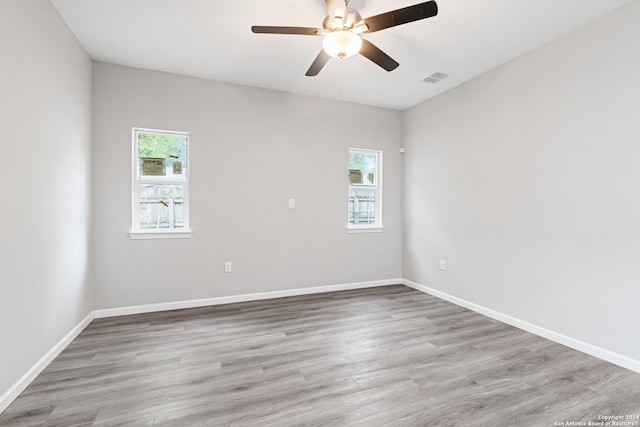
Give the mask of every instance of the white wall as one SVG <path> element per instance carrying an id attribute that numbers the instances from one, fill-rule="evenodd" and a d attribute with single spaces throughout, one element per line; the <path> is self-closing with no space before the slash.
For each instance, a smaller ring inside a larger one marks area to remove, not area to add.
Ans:
<path id="1" fill-rule="evenodd" d="M 401 112 L 387 110 L 108 64 L 94 63 L 94 206 L 96 257 L 96 309 L 368 281 L 400 278 L 401 264 Z M 128 235 L 131 219 L 131 132 L 132 126 L 191 132 L 191 208 L 192 238 L 183 240 L 131 240 Z M 347 185 L 347 151 L 349 146 L 384 150 L 384 233 L 352 234 L 346 233 Z M 227 260 L 233 261 L 233 273 L 224 274 L 222 264 Z M 288 198 L 296 198 L 296 209 L 288 209 Z"/>
<path id="2" fill-rule="evenodd" d="M 405 166 L 403 276 L 409 280 L 640 361 L 640 341 L 638 337 L 640 289 L 640 67 L 640 1 L 635 3 L 406 112 L 404 119 Z M 438 271 L 439 259 L 447 260 L 447 271 Z"/>
<path id="3" fill-rule="evenodd" d="M 0 119 L 2 160 L 0 187 L 3 202 L 0 211 L 0 389 L 0 396 L 92 310 L 88 265 L 88 250 L 90 242 L 91 90 L 91 61 L 48 0 L 0 0 Z"/>

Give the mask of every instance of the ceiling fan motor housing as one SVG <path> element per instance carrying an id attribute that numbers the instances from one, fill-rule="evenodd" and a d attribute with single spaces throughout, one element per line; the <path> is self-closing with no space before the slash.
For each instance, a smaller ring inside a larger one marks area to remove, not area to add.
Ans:
<path id="1" fill-rule="evenodd" d="M 323 28 L 328 31 L 333 31 L 345 29 L 350 29 L 362 21 L 362 17 L 359 12 L 351 8 L 347 8 L 347 14 L 346 19 L 340 20 L 339 18 L 328 16 L 326 16 L 323 22 Z"/>

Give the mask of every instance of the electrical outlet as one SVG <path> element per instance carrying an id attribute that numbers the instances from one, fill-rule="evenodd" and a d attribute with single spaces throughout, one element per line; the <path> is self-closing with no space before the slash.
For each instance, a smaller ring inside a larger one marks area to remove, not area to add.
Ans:
<path id="1" fill-rule="evenodd" d="M 290 198 L 288 202 L 288 207 L 291 209 L 295 208 L 295 200 L 294 198 Z"/>
<path id="2" fill-rule="evenodd" d="M 229 273 L 232 272 L 232 262 L 230 261 L 226 261 L 224 264 L 224 271 L 225 273 Z"/>
<path id="3" fill-rule="evenodd" d="M 440 270 L 445 271 L 446 269 L 446 264 L 445 260 L 440 260 L 439 266 Z"/>

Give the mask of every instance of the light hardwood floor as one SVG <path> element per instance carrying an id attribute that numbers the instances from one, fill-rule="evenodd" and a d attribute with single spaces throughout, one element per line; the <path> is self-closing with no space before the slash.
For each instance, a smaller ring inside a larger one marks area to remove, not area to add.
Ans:
<path id="1" fill-rule="evenodd" d="M 640 375 L 530 334 L 399 284 L 394 286 L 94 320 L 0 416 L 0 426 L 298 426 L 554 426 L 554 422 L 597 421 L 598 415 L 640 415 Z"/>

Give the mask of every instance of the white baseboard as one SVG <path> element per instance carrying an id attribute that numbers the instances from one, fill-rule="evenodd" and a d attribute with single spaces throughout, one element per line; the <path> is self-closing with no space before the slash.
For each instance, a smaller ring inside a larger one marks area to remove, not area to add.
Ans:
<path id="1" fill-rule="evenodd" d="M 101 318 L 163 311 L 234 303 L 278 298 L 311 294 L 367 288 L 392 285 L 402 284 L 402 278 L 393 279 L 332 285 L 257 293 L 246 294 L 231 296 L 209 298 L 143 305 L 132 306 L 117 308 L 94 310 L 95 318 Z"/>
<path id="2" fill-rule="evenodd" d="M 15 383 L 4 393 L 0 397 L 0 415 L 50 363 L 79 335 L 94 318 L 94 313 L 91 312 L 78 324 L 57 343 L 39 360 Z"/>
<path id="3" fill-rule="evenodd" d="M 496 311 L 437 290 L 411 281 L 403 278 L 402 284 L 412 288 L 439 298 L 510 325 L 582 352 L 636 372 L 640 373 L 640 361 L 608 350 L 579 340 L 545 328 L 530 323 Z"/>

